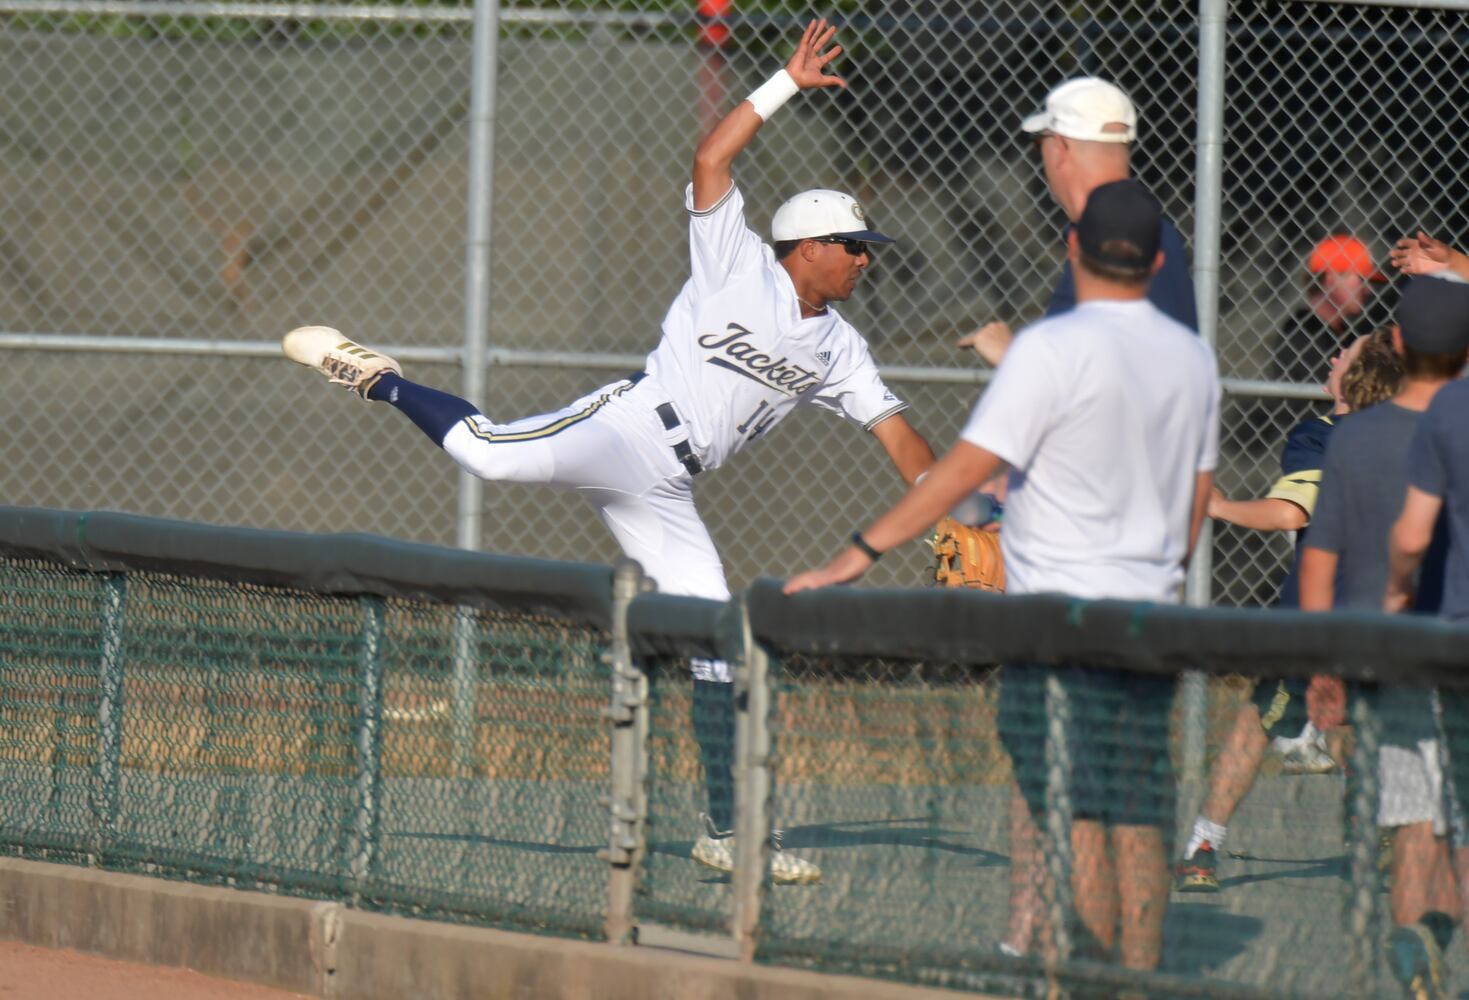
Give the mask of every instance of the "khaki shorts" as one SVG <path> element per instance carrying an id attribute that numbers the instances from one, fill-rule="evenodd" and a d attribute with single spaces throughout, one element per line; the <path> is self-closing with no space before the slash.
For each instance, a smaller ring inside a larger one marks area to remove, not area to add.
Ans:
<path id="1" fill-rule="evenodd" d="M 1448 791 L 1444 778 L 1446 762 L 1440 740 L 1419 740 L 1414 746 L 1385 744 L 1380 747 L 1378 768 L 1379 796 L 1378 826 L 1387 828 L 1428 822 L 1432 824 L 1435 835 L 1445 836 L 1449 833 L 1451 812 Z"/>

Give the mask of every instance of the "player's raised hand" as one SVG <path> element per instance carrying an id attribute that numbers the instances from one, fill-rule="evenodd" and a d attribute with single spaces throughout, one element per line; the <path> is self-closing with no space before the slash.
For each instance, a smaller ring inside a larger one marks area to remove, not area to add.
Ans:
<path id="1" fill-rule="evenodd" d="M 956 346 L 972 348 L 985 362 L 995 368 L 999 365 L 1013 340 L 1013 333 L 1009 325 L 1002 321 L 993 321 L 959 339 Z"/>
<path id="2" fill-rule="evenodd" d="M 824 18 L 808 23 L 801 40 L 785 68 L 799 88 L 804 89 L 837 86 L 844 88 L 848 85 L 843 78 L 825 73 L 823 69 L 843 52 L 840 45 L 830 45 L 837 29 Z"/>
<path id="3" fill-rule="evenodd" d="M 1451 267 L 1454 250 L 1446 243 L 1432 237 L 1420 230 L 1416 235 L 1400 239 L 1390 251 L 1390 258 L 1393 265 L 1405 273 L 1412 275 L 1432 275 L 1443 271 Z"/>

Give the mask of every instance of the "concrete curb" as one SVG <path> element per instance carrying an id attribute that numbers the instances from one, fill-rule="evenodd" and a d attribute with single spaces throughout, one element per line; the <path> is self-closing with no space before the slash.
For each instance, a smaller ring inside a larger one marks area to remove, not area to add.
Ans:
<path id="1" fill-rule="evenodd" d="M 952 1000 L 956 993 L 866 979 L 752 965 L 648 947 L 622 947 L 407 919 L 351 910 L 342 905 L 0 857 L 0 937 L 52 948 L 69 948 L 137 962 L 190 968 L 208 974 L 255 982 L 333 1000 L 461 1000 L 837 1000 Z"/>

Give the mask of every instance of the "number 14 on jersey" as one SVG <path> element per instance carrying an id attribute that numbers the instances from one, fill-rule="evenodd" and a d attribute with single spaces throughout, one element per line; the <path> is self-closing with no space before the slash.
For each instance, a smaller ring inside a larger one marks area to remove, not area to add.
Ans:
<path id="1" fill-rule="evenodd" d="M 766 402 L 762 400 L 757 408 L 744 422 L 737 426 L 737 432 L 752 440 L 765 431 L 776 419 L 775 410 Z"/>

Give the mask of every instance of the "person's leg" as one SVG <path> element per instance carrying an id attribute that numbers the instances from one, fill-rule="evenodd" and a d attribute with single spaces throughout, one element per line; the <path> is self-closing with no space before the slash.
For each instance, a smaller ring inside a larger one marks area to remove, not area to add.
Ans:
<path id="1" fill-rule="evenodd" d="M 1442 996 L 1443 966 L 1442 953 L 1452 934 L 1453 914 L 1458 912 L 1457 890 L 1449 862 L 1447 835 L 1448 823 L 1437 741 L 1423 740 L 1412 746 L 1384 742 L 1379 751 L 1379 826 L 1393 830 L 1390 909 L 1394 926 L 1388 940 L 1388 961 L 1394 975 L 1413 995 Z"/>
<path id="2" fill-rule="evenodd" d="M 1252 787 L 1270 744 L 1270 729 L 1279 723 L 1286 711 L 1290 694 L 1279 681 L 1262 680 L 1257 685 L 1253 696 L 1237 711 L 1220 753 L 1210 770 L 1206 798 L 1194 823 L 1177 869 L 1176 889 L 1186 892 L 1218 892 L 1217 855 L 1223 848 L 1233 814 Z"/>
<path id="3" fill-rule="evenodd" d="M 1028 955 L 1039 945 L 1046 951 L 1052 944 L 1046 909 L 1054 891 L 1045 862 L 1042 835 L 1036 819 L 1044 814 L 1044 678 L 1047 669 L 1032 665 L 1007 665 L 1000 670 L 997 706 L 997 728 L 1003 749 L 1009 755 L 1013 776 L 1009 805 L 1010 855 L 1009 899 L 1006 934 L 999 946 L 999 951 L 1013 956 Z"/>
<path id="4" fill-rule="evenodd" d="M 1396 925 L 1405 926 L 1416 922 L 1426 913 L 1435 908 L 1432 904 L 1434 893 L 1433 881 L 1435 874 L 1442 870 L 1440 854 L 1446 855 L 1446 848 L 1442 840 L 1434 835 L 1431 822 L 1419 822 L 1396 827 L 1393 833 L 1393 855 L 1391 897 L 1391 909 L 1393 921 Z"/>
<path id="5" fill-rule="evenodd" d="M 1209 787 L 1200 815 L 1224 831 L 1234 812 L 1252 787 L 1269 746 L 1270 739 L 1258 708 L 1253 702 L 1247 702 L 1237 712 L 1220 754 L 1210 772 Z M 1224 835 L 1221 831 L 1216 848 L 1222 847 Z"/>
<path id="6" fill-rule="evenodd" d="M 1161 956 L 1163 926 L 1172 883 L 1168 864 L 1176 806 L 1176 782 L 1170 754 L 1170 722 L 1177 685 L 1172 679 L 1118 671 L 1098 671 L 1094 677 L 1100 694 L 1113 699 L 1110 766 L 1113 772 L 1112 791 L 1099 811 L 1109 829 L 1118 900 L 1119 956 L 1124 967 L 1140 970 L 1156 969 Z"/>
<path id="7" fill-rule="evenodd" d="M 433 443 L 443 448 L 444 439 L 452 427 L 460 421 L 479 414 L 478 409 L 462 398 L 411 382 L 397 373 L 389 371 L 383 373 L 366 392 L 366 398 L 372 401 L 388 403 L 408 417 Z"/>
<path id="8" fill-rule="evenodd" d="M 657 585 L 660 592 L 724 601 L 730 596 L 719 556 L 694 504 L 690 479 L 686 475 L 660 484 L 638 497 L 599 490 L 583 491 L 626 552 Z M 736 713 L 731 672 L 727 662 L 698 658 L 690 662 L 693 679 L 691 717 L 706 781 L 708 816 L 716 832 L 725 836 L 734 830 L 733 762 Z"/>
<path id="9" fill-rule="evenodd" d="M 1049 925 L 1046 919 L 1046 900 L 1049 896 L 1049 874 L 1044 863 L 1040 835 L 1019 784 L 1012 782 L 1009 809 L 1009 850 L 1011 863 L 1009 877 L 1009 906 L 1006 933 L 999 948 L 1003 953 L 1018 957 L 1029 953 L 1039 933 L 1043 942 L 1049 941 Z"/>
<path id="10" fill-rule="evenodd" d="M 1118 877 L 1109 848 L 1106 828 L 1096 820 L 1076 819 L 1072 826 L 1072 878 L 1073 904 L 1080 924 L 1090 938 L 1089 942 L 1079 944 L 1077 958 L 1106 959 L 1115 945 L 1119 912 Z M 1101 954 L 1086 954 L 1091 949 L 1099 950 Z"/>
<path id="11" fill-rule="evenodd" d="M 727 602 L 730 596 L 719 555 L 694 503 L 691 480 L 666 445 L 658 457 L 667 461 L 666 477 L 638 496 L 594 488 L 580 490 L 597 510 L 626 553 L 640 563 L 646 576 L 655 581 L 660 592 Z M 694 658 L 689 662 L 692 675 L 691 721 L 706 785 L 708 823 L 695 843 L 694 858 L 720 871 L 733 870 L 734 765 L 736 713 L 731 665 L 723 660 Z M 771 862 L 772 879 L 778 883 L 817 882 L 822 874 L 816 865 L 777 848 Z"/>
<path id="12" fill-rule="evenodd" d="M 1111 832 L 1116 859 L 1121 944 L 1120 953 L 1122 964 L 1130 969 L 1149 970 L 1157 967 L 1161 954 L 1164 918 L 1166 914 L 1170 882 L 1164 836 L 1161 828 L 1156 826 L 1116 826 Z"/>

